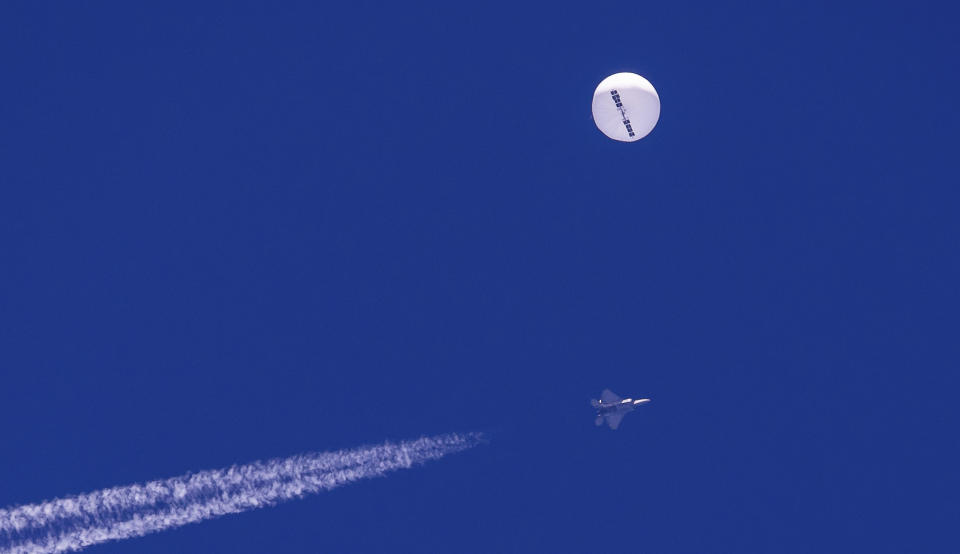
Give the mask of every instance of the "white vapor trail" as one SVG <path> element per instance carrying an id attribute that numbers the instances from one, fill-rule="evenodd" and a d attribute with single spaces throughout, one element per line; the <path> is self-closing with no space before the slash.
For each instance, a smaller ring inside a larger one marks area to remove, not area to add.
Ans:
<path id="1" fill-rule="evenodd" d="M 314 453 L 202 472 L 151 482 L 107 489 L 81 495 L 0 510 L 0 554 L 35 554 L 73 551 L 104 542 L 135 537 L 225 515 L 273 505 L 283 501 L 334 488 L 357 480 L 380 476 L 390 471 L 419 464 L 476 446 L 483 438 L 478 434 L 448 434 L 411 441 L 323 453 Z"/>

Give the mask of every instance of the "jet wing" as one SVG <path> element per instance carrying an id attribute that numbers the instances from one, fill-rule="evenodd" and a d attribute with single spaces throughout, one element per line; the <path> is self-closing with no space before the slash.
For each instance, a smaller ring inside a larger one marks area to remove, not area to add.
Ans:
<path id="1" fill-rule="evenodd" d="M 617 412 L 610 413 L 605 415 L 607 423 L 612 430 L 616 430 L 620 424 L 626 412 L 617 411 Z"/>
<path id="2" fill-rule="evenodd" d="M 620 397 L 608 389 L 604 389 L 601 394 L 601 401 L 604 403 L 618 403 L 622 400 Z"/>

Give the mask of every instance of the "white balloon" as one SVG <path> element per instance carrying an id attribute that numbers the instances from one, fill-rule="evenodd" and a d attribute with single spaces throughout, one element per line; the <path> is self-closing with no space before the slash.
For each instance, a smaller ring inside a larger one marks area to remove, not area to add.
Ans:
<path id="1" fill-rule="evenodd" d="M 595 91 L 592 104 L 593 118 L 598 128 L 609 138 L 620 141 L 631 142 L 638 140 L 650 133 L 657 123 L 660 113 L 660 102 L 658 94 L 650 82 L 643 77 L 633 73 L 625 72 L 612 75 L 600 82 Z"/>

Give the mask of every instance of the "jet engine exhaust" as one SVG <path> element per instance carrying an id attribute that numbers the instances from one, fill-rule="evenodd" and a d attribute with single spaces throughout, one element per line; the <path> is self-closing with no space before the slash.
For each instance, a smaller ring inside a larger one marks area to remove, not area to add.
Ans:
<path id="1" fill-rule="evenodd" d="M 0 554 L 13 553 L 33 554 L 75 551 L 95 544 L 140 536 L 222 516 L 274 505 L 284 501 L 327 490 L 362 479 L 382 476 L 396 469 L 407 468 L 474 447 L 484 439 L 480 433 L 438 435 L 417 440 L 322 453 L 313 453 L 201 472 L 150 482 L 106 489 L 85 494 L 0 510 Z"/>

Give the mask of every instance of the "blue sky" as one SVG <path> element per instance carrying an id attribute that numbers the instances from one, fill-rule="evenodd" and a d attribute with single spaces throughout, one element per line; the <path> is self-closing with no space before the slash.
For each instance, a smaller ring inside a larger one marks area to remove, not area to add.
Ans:
<path id="1" fill-rule="evenodd" d="M 272 508 L 91 549 L 97 552 L 581 552 L 598 548 L 647 552 L 956 552 L 958 299 L 956 8 L 896 3 L 629 3 L 381 5 L 377 3 L 178 3 L 155 5 L 14 3 L 0 8 L 0 154 L 0 420 L 5 421 L 0 470 L 0 504 L 7 506 L 252 460 L 454 431 L 487 430 L 491 444 L 429 465 Z M 589 105 L 597 82 L 619 70 L 643 74 L 659 89 L 661 122 L 647 138 L 628 145 L 606 139 L 593 125 Z M 603 388 L 654 399 L 614 432 L 595 428 L 588 400 Z"/>

